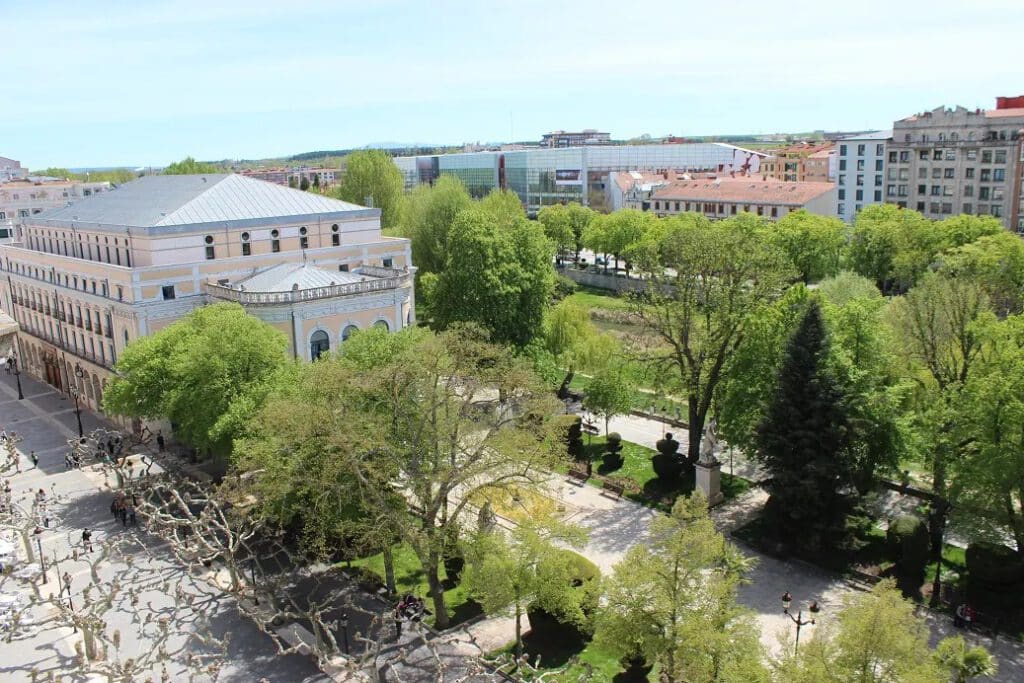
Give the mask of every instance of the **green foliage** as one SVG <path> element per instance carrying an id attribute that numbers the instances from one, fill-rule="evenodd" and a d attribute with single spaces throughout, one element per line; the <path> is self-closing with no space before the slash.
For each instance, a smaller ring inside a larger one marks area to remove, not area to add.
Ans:
<path id="1" fill-rule="evenodd" d="M 169 164 L 162 172 L 165 175 L 207 174 L 223 173 L 226 170 L 214 163 L 198 162 L 190 156 L 180 161 Z"/>
<path id="2" fill-rule="evenodd" d="M 232 438 L 240 433 L 278 375 L 289 363 L 286 336 L 246 312 L 238 304 L 220 303 L 197 309 L 173 324 L 128 346 L 122 353 L 115 367 L 115 375 L 104 397 L 104 410 L 110 414 L 151 419 L 163 418 L 176 423 L 175 436 L 200 449 L 225 454 L 229 451 Z M 244 410 L 232 405 L 239 401 Z"/>
<path id="3" fill-rule="evenodd" d="M 872 280 L 850 271 L 843 271 L 833 277 L 828 278 L 820 282 L 817 290 L 825 300 L 836 306 L 843 306 L 852 300 L 883 301 L 882 294 Z"/>
<path id="4" fill-rule="evenodd" d="M 1024 560 L 1004 545 L 988 542 L 975 542 L 968 546 L 965 555 L 967 569 L 971 583 L 980 587 L 1020 590 L 1020 584 L 1024 582 Z"/>
<path id="5" fill-rule="evenodd" d="M 31 175 L 45 176 L 66 179 L 79 179 L 78 174 L 73 173 L 66 168 L 50 167 L 44 169 L 31 171 Z"/>
<path id="6" fill-rule="evenodd" d="M 799 210 L 787 214 L 775 224 L 774 229 L 770 232 L 772 240 L 785 252 L 805 283 L 815 282 L 838 273 L 843 252 L 846 245 L 848 228 L 844 222 L 836 218 L 816 215 L 803 210 Z"/>
<path id="7" fill-rule="evenodd" d="M 367 205 L 368 201 L 372 202 L 372 206 L 381 210 L 381 226 L 386 229 L 398 226 L 402 207 L 402 195 L 404 188 L 404 181 L 400 172 L 389 154 L 382 150 L 364 150 L 355 152 L 348 156 L 346 171 L 340 183 L 330 194 L 345 201 L 360 205 Z"/>
<path id="8" fill-rule="evenodd" d="M 436 288 L 431 295 L 431 311 L 435 325 L 443 329 L 459 322 L 473 322 L 489 331 L 493 341 L 523 348 L 541 331 L 544 311 L 549 301 L 554 281 L 554 271 L 551 264 L 552 248 L 538 223 L 527 221 L 516 196 L 506 193 L 492 193 L 476 206 L 459 212 L 450 228 L 448 238 L 448 255 L 444 270 L 438 276 Z"/>
<path id="9" fill-rule="evenodd" d="M 849 481 L 849 465 L 847 459 L 849 421 L 842 391 L 828 367 L 828 341 L 820 306 L 813 301 L 808 307 L 798 329 L 788 344 L 780 372 L 776 391 L 758 431 L 758 456 L 771 474 L 769 510 L 775 527 L 776 538 L 787 543 L 797 543 L 806 548 L 824 548 L 840 536 L 846 507 L 840 492 Z"/>
<path id="10" fill-rule="evenodd" d="M 735 603 L 736 587 L 751 564 L 717 532 L 707 513 L 707 500 L 697 492 L 689 498 L 679 498 L 669 516 L 656 516 L 651 522 L 650 544 L 633 545 L 606 581 L 604 599 L 598 615 L 594 642 L 624 658 L 638 657 L 650 664 L 657 664 L 664 680 L 669 682 L 700 681 L 723 683 L 742 680 L 756 682 L 769 680 L 761 661 L 763 653 L 752 615 Z"/>
<path id="11" fill-rule="evenodd" d="M 837 616 L 822 620 L 814 629 L 814 638 L 801 647 L 797 656 L 786 655 L 777 666 L 780 680 L 797 683 L 948 683 L 948 677 L 934 661 L 928 647 L 928 626 L 914 615 L 914 604 L 904 599 L 891 580 L 879 582 L 869 593 L 850 593 L 845 596 L 843 608 Z"/>
<path id="12" fill-rule="evenodd" d="M 962 636 L 948 637 L 939 643 L 933 655 L 937 664 L 948 671 L 954 683 L 966 683 L 972 678 L 980 676 L 994 676 L 998 670 L 997 660 L 982 646 L 968 647 Z"/>
<path id="13" fill-rule="evenodd" d="M 472 205 L 472 201 L 464 185 L 456 176 L 442 175 L 432 186 L 420 185 L 406 197 L 399 234 L 412 240 L 413 260 L 421 274 L 439 273 L 444 269 L 449 253 L 448 240 L 450 227 L 459 213 Z"/>
<path id="14" fill-rule="evenodd" d="M 612 362 L 599 369 L 587 380 L 584 392 L 583 405 L 584 409 L 597 415 L 604 420 L 606 435 L 608 431 L 608 423 L 611 418 L 628 413 L 633 403 L 633 385 L 625 373 L 621 363 Z"/>
<path id="15" fill-rule="evenodd" d="M 538 213 L 537 220 L 543 225 L 545 234 L 555 246 L 557 253 L 568 251 L 574 251 L 576 239 L 568 214 L 566 207 L 559 204 L 542 207 Z"/>
<path id="16" fill-rule="evenodd" d="M 1024 242 L 1016 235 L 1001 229 L 997 234 L 985 236 L 943 254 L 940 272 L 955 278 L 978 283 L 992 302 L 993 309 L 1000 317 L 1024 312 Z"/>
<path id="17" fill-rule="evenodd" d="M 887 532 L 887 540 L 891 555 L 896 563 L 897 583 L 905 596 L 915 598 L 919 596 L 919 590 L 924 577 L 925 568 L 929 558 L 929 539 L 926 526 L 921 518 L 915 515 L 905 514 L 892 521 Z"/>

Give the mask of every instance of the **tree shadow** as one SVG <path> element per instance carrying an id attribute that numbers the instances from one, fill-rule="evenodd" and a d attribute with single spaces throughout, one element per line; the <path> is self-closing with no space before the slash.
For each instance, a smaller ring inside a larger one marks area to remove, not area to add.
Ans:
<path id="1" fill-rule="evenodd" d="M 450 619 L 453 624 L 463 623 L 484 613 L 481 605 L 472 599 L 458 605 L 450 611 Z"/>
<path id="2" fill-rule="evenodd" d="M 542 668 L 554 668 L 566 665 L 572 657 L 580 654 L 586 648 L 586 641 L 580 639 L 574 634 L 565 634 L 546 629 L 541 633 L 530 632 L 523 637 L 523 651 L 531 662 L 536 662 L 539 655 Z"/>

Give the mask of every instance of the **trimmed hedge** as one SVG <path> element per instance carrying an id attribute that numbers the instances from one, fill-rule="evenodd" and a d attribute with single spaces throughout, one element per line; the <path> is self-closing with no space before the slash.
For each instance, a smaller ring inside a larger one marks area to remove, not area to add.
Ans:
<path id="1" fill-rule="evenodd" d="M 971 583 L 994 589 L 1012 590 L 1022 588 L 1019 584 L 1024 584 L 1024 563 L 1016 552 L 1005 546 L 991 543 L 980 542 L 970 544 L 966 550 L 965 555 L 968 576 Z"/>
<path id="2" fill-rule="evenodd" d="M 891 553 L 896 563 L 895 570 L 898 584 L 904 594 L 913 597 L 919 593 L 929 557 L 929 537 L 925 521 L 916 515 L 904 514 L 892 521 L 887 532 L 886 537 Z"/>

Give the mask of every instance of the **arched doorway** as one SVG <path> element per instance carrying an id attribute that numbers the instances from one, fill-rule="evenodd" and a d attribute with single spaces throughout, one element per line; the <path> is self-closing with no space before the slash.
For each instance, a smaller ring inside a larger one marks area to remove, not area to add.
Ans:
<path id="1" fill-rule="evenodd" d="M 318 359 L 321 355 L 329 352 L 330 344 L 328 334 L 322 330 L 317 330 L 312 335 L 310 339 L 310 358 L 314 361 Z"/>

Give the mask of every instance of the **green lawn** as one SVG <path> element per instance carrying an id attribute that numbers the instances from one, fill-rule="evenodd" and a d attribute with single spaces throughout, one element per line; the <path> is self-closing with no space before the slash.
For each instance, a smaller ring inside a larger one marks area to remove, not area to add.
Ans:
<path id="1" fill-rule="evenodd" d="M 617 311 L 630 311 L 630 302 L 624 298 L 611 291 L 581 286 L 576 292 L 565 298 L 589 310 L 596 308 Z"/>
<path id="2" fill-rule="evenodd" d="M 428 609 L 433 610 L 426 577 L 416 556 L 411 547 L 404 543 L 395 546 L 394 550 L 396 585 L 400 596 L 411 593 L 424 599 Z M 479 605 L 470 598 L 467 591 L 460 585 L 451 586 L 442 564 L 440 570 L 441 578 L 446 588 L 445 595 L 448 610 L 452 625 L 462 622 L 482 613 Z M 382 553 L 370 556 L 351 561 L 352 567 L 363 567 L 377 575 L 384 582 L 384 566 Z M 427 620 L 433 624 L 433 614 Z"/>
<path id="3" fill-rule="evenodd" d="M 556 678 L 548 677 L 547 680 L 566 683 L 580 680 L 611 681 L 618 683 L 643 683 L 647 681 L 658 681 L 655 670 L 646 677 L 641 678 L 624 674 L 624 669 L 617 656 L 590 641 L 581 648 L 549 640 L 532 639 L 528 633 L 524 638 L 524 651 L 533 665 L 540 656 L 540 673 L 565 666 L 565 671 Z M 514 653 L 514 643 L 491 655 Z M 512 666 L 505 666 L 505 673 L 511 673 Z M 592 674 L 591 679 L 582 679 L 583 674 Z M 529 676 L 523 676 L 523 680 L 530 680 Z"/>
<path id="4" fill-rule="evenodd" d="M 594 463 L 594 473 L 614 479 L 627 479 L 634 489 L 625 493 L 626 497 L 647 506 L 668 511 L 679 495 L 687 495 L 693 491 L 695 484 L 693 475 L 683 476 L 672 485 L 667 485 L 655 476 L 651 459 L 657 451 L 631 442 L 623 441 L 623 466 L 617 470 L 605 471 L 602 462 L 606 441 L 604 435 L 594 436 L 583 435 L 584 455 Z M 733 498 L 750 488 L 751 482 L 741 478 L 722 475 L 722 491 L 726 499 Z M 593 477 L 588 483 L 599 488 L 602 482 Z"/>

